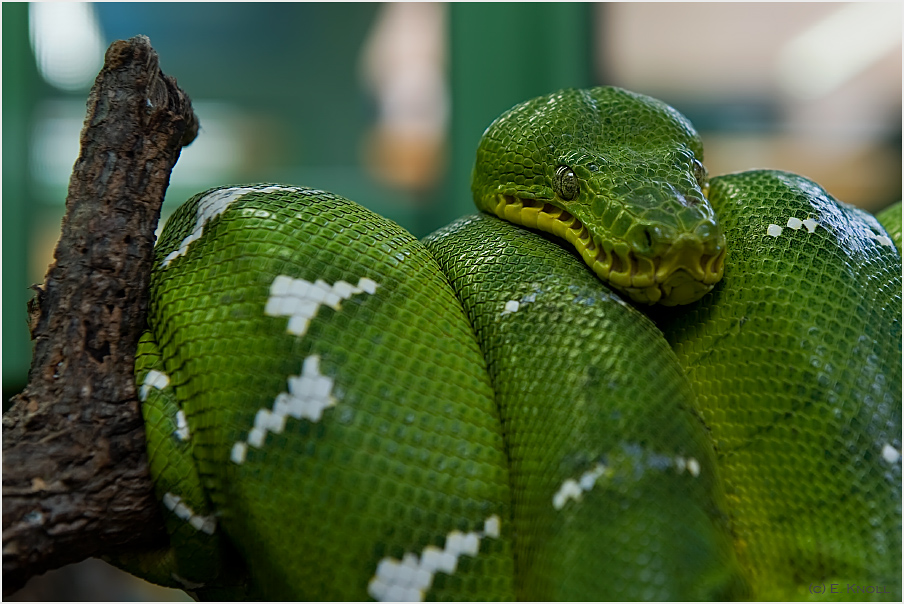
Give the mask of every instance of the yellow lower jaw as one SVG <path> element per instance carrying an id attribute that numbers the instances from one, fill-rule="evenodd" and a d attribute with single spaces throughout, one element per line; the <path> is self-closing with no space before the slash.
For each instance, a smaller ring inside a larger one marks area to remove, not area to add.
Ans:
<path id="1" fill-rule="evenodd" d="M 600 244 L 594 242 L 587 228 L 575 217 L 565 210 L 540 201 L 501 195 L 493 211 L 499 217 L 511 222 L 550 233 L 567 241 L 574 246 L 585 262 L 601 279 L 627 294 L 635 302 L 646 304 L 658 303 L 671 306 L 693 302 L 708 292 L 721 277 L 724 250 L 717 256 L 702 255 L 702 245 L 689 243 L 681 246 L 664 261 L 635 255 L 626 243 Z"/>

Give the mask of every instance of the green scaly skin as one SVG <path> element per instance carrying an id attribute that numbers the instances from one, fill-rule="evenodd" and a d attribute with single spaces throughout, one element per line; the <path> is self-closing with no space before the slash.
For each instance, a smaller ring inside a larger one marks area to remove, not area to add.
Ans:
<path id="1" fill-rule="evenodd" d="M 711 433 L 727 494 L 741 562 L 751 571 L 755 600 L 901 599 L 901 256 L 876 220 L 864 212 L 836 201 L 810 180 L 785 172 L 754 171 L 713 178 L 710 197 L 730 244 L 724 279 L 699 302 L 661 316 L 660 324 L 697 392 L 699 409 Z"/>
<path id="2" fill-rule="evenodd" d="M 249 597 L 284 600 L 366 600 L 374 594 L 370 584 L 381 562 L 419 555 L 428 547 L 443 549 L 450 533 L 483 533 L 488 518 L 508 519 L 511 496 L 499 422 L 482 356 L 462 311 L 431 255 L 403 229 L 347 200 L 319 191 L 258 185 L 244 194 L 228 189 L 195 196 L 172 216 L 157 246 L 149 326 L 163 357 L 165 370 L 190 427 L 191 456 L 220 529 L 229 536 L 249 568 Z M 501 522 L 501 535 L 481 535 L 479 556 L 462 555 L 453 574 L 439 573 L 421 596 L 436 599 L 512 599 L 511 523 Z M 331 285 L 347 282 L 345 299 L 324 302 L 298 334 L 288 333 L 290 307 L 267 309 L 274 281 L 281 277 Z M 285 413 L 282 431 L 260 418 L 277 412 L 276 398 L 282 393 L 333 399 L 317 419 Z M 163 264 L 196 228 L 199 202 L 210 208 L 232 195 L 227 209 L 204 225 L 204 237 L 190 242 L 185 255 Z M 163 475 L 152 465 L 157 484 L 180 495 L 186 487 L 174 464 L 163 467 Z M 209 590 L 232 578 L 213 573 L 192 580 Z M 172 435 L 149 429 L 149 450 Z M 251 430 L 266 424 L 261 444 L 254 446 Z M 144 410 L 148 423 L 155 409 L 150 399 Z M 173 544 L 195 547 L 174 535 Z M 390 600 L 406 595 L 392 591 Z"/>
<path id="3" fill-rule="evenodd" d="M 888 235 L 895 244 L 898 250 L 899 254 L 902 253 L 902 202 L 900 201 L 885 209 L 875 216 L 876 218 L 885 229 Z"/>
<path id="4" fill-rule="evenodd" d="M 516 542 L 516 593 L 519 600 L 724 600 L 745 596 L 745 582 L 734 560 L 711 443 L 694 411 L 694 396 L 665 339 L 649 318 L 626 303 L 560 244 L 484 214 L 461 219 L 424 239 L 460 298 L 483 349 L 500 412 L 511 464 Z"/>
<path id="5" fill-rule="evenodd" d="M 190 587 L 199 597 L 284 599 L 716 599 L 753 597 L 804 597 L 817 578 L 894 582 L 886 559 L 900 560 L 900 386 L 900 311 L 900 253 L 890 259 L 877 223 L 868 242 L 823 228 L 783 255 L 764 261 L 780 239 L 744 230 L 797 214 L 816 186 L 797 176 L 778 186 L 756 185 L 757 195 L 742 195 L 732 183 L 760 182 L 763 173 L 718 178 L 712 192 L 735 222 L 723 233 L 707 200 L 700 139 L 685 118 L 659 101 L 614 88 L 559 92 L 518 106 L 491 125 L 480 145 L 473 183 L 477 205 L 527 227 L 544 229 L 569 242 L 595 274 L 638 303 L 691 304 L 700 328 L 679 317 L 668 333 L 678 360 L 651 323 L 548 239 L 485 217 L 457 223 L 428 242 L 442 264 L 400 227 L 332 194 L 295 187 L 255 185 L 212 190 L 188 200 L 163 229 L 151 286 L 150 328 L 136 368 L 139 388 L 154 368 L 169 378 L 164 389 L 146 388 L 145 412 L 155 486 L 192 506 L 165 506 L 173 551 L 152 553 L 129 566 L 155 580 Z M 865 270 L 856 320 L 833 332 L 803 319 L 843 307 L 833 296 L 859 278 Z M 788 494 L 795 507 L 784 507 L 772 489 L 813 471 L 830 489 Z M 773 319 L 750 314 L 768 303 L 780 281 L 793 297 Z M 799 325 L 832 335 L 802 353 Z M 898 272 L 884 281 L 868 276 L 877 253 Z M 186 520 L 216 519 L 214 536 L 186 531 Z M 708 381 L 687 362 L 691 348 L 694 362 L 724 362 Z M 864 262 L 824 251 L 855 240 Z M 788 374 L 755 365 L 762 359 L 789 358 Z M 811 370 L 813 357 L 835 369 L 827 385 Z M 726 430 L 748 457 L 725 456 Z M 831 200 L 820 206 L 827 217 L 851 213 Z M 173 442 L 183 411 L 191 437 Z M 831 282 L 821 291 L 807 287 L 814 274 Z M 764 425 L 784 440 L 759 439 Z M 792 521 L 808 507 L 810 524 Z M 707 295 L 724 270 L 730 278 Z M 688 369 L 696 400 L 678 362 Z M 753 330 L 761 319 L 776 329 Z M 804 423 L 778 421 L 776 412 Z"/>
<path id="6" fill-rule="evenodd" d="M 247 570 L 228 540 L 222 538 L 222 531 L 217 531 L 217 520 L 199 476 L 191 450 L 191 432 L 187 425 L 173 387 L 166 378 L 164 361 L 151 333 L 147 330 L 140 341 L 135 363 L 135 371 L 148 439 L 149 471 L 154 478 L 157 498 L 164 503 L 166 528 L 172 542 L 183 546 L 163 548 L 155 552 L 119 556 L 113 562 L 158 584 L 181 588 L 201 599 L 214 600 L 229 597 L 240 599 L 246 598 Z M 206 586 L 210 578 L 220 576 L 219 585 Z"/>

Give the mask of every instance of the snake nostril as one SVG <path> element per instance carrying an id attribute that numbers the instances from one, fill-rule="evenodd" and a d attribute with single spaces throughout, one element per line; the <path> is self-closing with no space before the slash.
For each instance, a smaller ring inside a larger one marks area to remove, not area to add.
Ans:
<path id="1" fill-rule="evenodd" d="M 664 243 L 668 243 L 673 238 L 668 231 L 656 225 L 647 225 L 642 228 L 640 240 L 646 247 L 646 251 L 652 251 L 654 248 L 659 247 Z"/>
<path id="2" fill-rule="evenodd" d="M 715 225 L 704 222 L 698 226 L 694 229 L 694 234 L 703 241 L 709 241 L 713 239 L 716 232 Z"/>

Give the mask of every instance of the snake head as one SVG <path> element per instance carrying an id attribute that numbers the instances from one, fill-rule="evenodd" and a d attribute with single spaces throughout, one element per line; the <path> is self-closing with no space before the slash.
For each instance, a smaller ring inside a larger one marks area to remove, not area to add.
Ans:
<path id="1" fill-rule="evenodd" d="M 708 185 L 700 137 L 685 117 L 662 101 L 614 87 L 600 87 L 587 90 L 569 89 L 521 103 L 499 117 L 487 128 L 480 142 L 472 178 L 472 189 L 477 207 L 509 221 L 555 234 L 571 243 L 598 276 L 639 303 L 673 305 L 694 302 L 710 290 L 722 278 L 726 248 L 724 234 L 706 197 Z"/>

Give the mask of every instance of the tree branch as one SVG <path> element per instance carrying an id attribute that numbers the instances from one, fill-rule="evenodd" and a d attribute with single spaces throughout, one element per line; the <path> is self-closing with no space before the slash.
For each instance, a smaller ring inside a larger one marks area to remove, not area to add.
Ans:
<path id="1" fill-rule="evenodd" d="M 133 381 L 134 352 L 145 325 L 155 229 L 172 169 L 183 145 L 191 143 L 199 128 L 188 97 L 159 67 L 158 57 L 145 36 L 138 37 L 113 43 L 106 52 L 105 63 L 90 92 L 80 151 L 70 182 L 61 238 L 55 251 L 55 259 L 28 310 L 35 347 L 28 385 L 3 419 L 3 593 L 11 594 L 35 574 L 96 555 L 163 541 L 165 534 L 147 468 L 144 429 Z"/>

